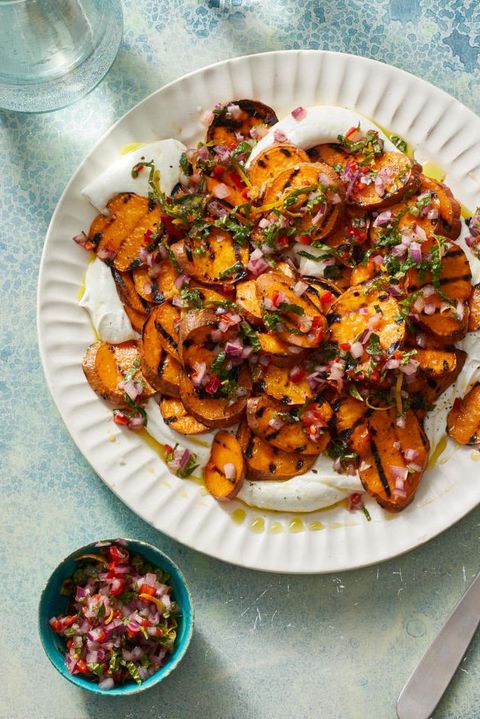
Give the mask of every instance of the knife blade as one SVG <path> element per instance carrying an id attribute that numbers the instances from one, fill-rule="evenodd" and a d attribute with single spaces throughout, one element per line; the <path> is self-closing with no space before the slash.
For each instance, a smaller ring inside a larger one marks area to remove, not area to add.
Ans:
<path id="1" fill-rule="evenodd" d="M 404 686 L 397 701 L 397 715 L 399 719 L 429 719 L 442 697 L 472 640 L 480 621 L 480 573 L 472 583 L 458 603 Z"/>

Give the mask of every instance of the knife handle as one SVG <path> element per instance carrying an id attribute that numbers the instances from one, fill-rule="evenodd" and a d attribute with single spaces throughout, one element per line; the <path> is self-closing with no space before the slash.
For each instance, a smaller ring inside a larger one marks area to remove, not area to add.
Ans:
<path id="1" fill-rule="evenodd" d="M 472 583 L 459 602 L 411 675 L 400 694 L 397 703 L 397 715 L 399 719 L 429 719 L 443 695 L 462 659 L 474 635 L 480 621 L 480 573 Z"/>

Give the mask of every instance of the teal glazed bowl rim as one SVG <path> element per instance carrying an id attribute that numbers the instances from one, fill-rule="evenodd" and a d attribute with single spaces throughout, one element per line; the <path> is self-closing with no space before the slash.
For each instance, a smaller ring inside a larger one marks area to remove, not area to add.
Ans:
<path id="1" fill-rule="evenodd" d="M 181 611 L 175 647 L 166 664 L 154 674 L 139 685 L 132 682 L 106 689 L 99 688 L 98 684 L 79 675 L 72 675 L 66 668 L 62 651 L 65 646 L 63 638 L 54 633 L 49 624 L 49 619 L 65 610 L 68 599 L 59 593 L 64 580 L 71 577 L 77 565 L 75 561 L 76 557 L 95 550 L 99 542 L 115 542 L 119 539 L 103 539 L 92 542 L 77 549 L 60 562 L 49 578 L 42 592 L 39 605 L 39 632 L 42 645 L 47 657 L 58 672 L 66 679 L 78 687 L 95 694 L 109 696 L 125 696 L 137 694 L 161 682 L 177 667 L 187 651 L 193 633 L 194 613 L 191 595 L 184 575 L 175 563 L 159 549 L 145 542 L 132 539 L 124 539 L 129 550 L 142 555 L 154 566 L 167 571 L 170 576 L 169 582 L 173 588 L 173 593 Z"/>

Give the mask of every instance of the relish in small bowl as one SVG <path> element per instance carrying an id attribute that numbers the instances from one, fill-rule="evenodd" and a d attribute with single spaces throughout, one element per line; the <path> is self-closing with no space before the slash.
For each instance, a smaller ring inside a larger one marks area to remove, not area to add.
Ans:
<path id="1" fill-rule="evenodd" d="M 43 592 L 40 607 L 40 633 L 45 650 L 55 667 L 68 679 L 81 687 L 97 693 L 130 694 L 155 684 L 169 674 L 185 653 L 192 633 L 192 610 L 190 596 L 183 576 L 175 565 L 157 549 L 144 543 L 122 539 L 95 542 L 73 553 L 56 569 Z"/>

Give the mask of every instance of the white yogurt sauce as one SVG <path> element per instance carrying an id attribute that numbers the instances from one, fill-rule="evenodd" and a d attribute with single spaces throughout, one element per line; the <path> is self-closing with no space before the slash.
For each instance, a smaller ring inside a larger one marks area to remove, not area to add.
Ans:
<path id="1" fill-rule="evenodd" d="M 132 167 L 143 160 L 148 162 L 153 161 L 160 175 L 160 187 L 163 192 L 170 194 L 175 185 L 179 182 L 181 172 L 179 163 L 182 153 L 187 149 L 182 143 L 174 139 L 166 139 L 147 144 L 138 149 L 128 153 L 120 158 L 96 178 L 86 185 L 81 192 L 90 202 L 93 206 L 101 212 L 106 212 L 106 205 L 113 195 L 122 192 L 131 192 L 143 196 L 148 196 L 149 186 L 148 188 L 149 167 L 142 170 L 135 179 L 131 173 Z"/>
<path id="2" fill-rule="evenodd" d="M 270 128 L 266 135 L 262 138 L 254 148 L 249 158 L 247 166 L 265 149 L 275 142 L 275 131 L 281 131 L 287 137 L 286 141 L 306 150 L 319 144 L 328 143 L 338 143 L 338 134 L 343 134 L 353 127 L 360 126 L 360 130 L 364 132 L 371 130 L 378 132 L 379 136 L 383 139 L 385 150 L 398 152 L 399 151 L 377 126 L 367 118 L 356 112 L 341 107 L 325 105 L 321 106 L 313 106 L 305 108 L 306 115 L 302 120 L 296 120 L 291 113 Z"/>
<path id="3" fill-rule="evenodd" d="M 92 323 L 100 339 L 110 343 L 119 343 L 136 337 L 118 294 L 110 269 L 102 260 L 95 258 L 87 267 L 85 278 L 85 291 L 78 304 L 88 311 Z"/>

